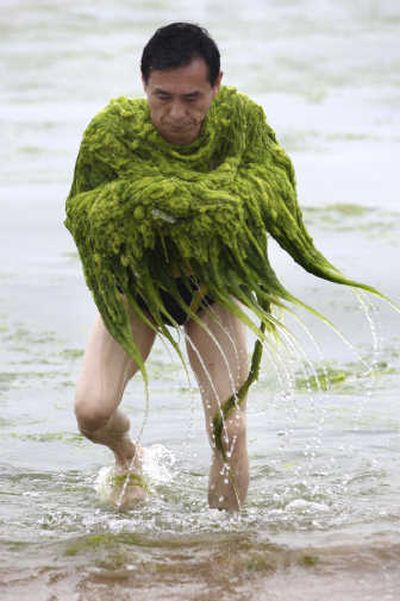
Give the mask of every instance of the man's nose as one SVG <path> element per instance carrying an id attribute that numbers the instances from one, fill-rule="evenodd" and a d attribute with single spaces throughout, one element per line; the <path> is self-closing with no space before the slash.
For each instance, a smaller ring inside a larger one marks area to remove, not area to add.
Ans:
<path id="1" fill-rule="evenodd" d="M 179 101 L 175 101 L 171 103 L 170 110 L 170 117 L 175 120 L 177 121 L 185 115 L 185 108 L 181 102 Z"/>

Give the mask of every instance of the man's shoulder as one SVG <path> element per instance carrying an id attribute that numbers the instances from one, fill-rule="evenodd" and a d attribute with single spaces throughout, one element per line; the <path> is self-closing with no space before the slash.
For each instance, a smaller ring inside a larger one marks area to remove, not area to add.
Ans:
<path id="1" fill-rule="evenodd" d="M 224 85 L 223 87 L 222 85 L 219 93 L 217 97 L 223 102 L 232 103 L 240 103 L 244 105 L 251 106 L 260 106 L 245 93 L 239 90 L 234 86 L 230 86 Z"/>
<path id="2" fill-rule="evenodd" d="M 110 118 L 131 118 L 145 111 L 148 106 L 147 101 L 143 98 L 133 98 L 125 96 L 120 96 L 110 100 L 108 104 L 97 114 L 106 116 Z"/>
<path id="3" fill-rule="evenodd" d="M 235 87 L 231 86 L 222 86 L 219 93 L 216 98 L 216 108 L 222 114 L 226 113 L 227 116 L 230 116 L 230 121 L 233 116 L 240 117 L 240 121 L 246 121 L 247 123 L 255 121 L 264 120 L 265 116 L 264 109 L 249 96 L 245 93 L 240 91 Z"/>
<path id="4" fill-rule="evenodd" d="M 112 133 L 115 135 L 124 135 L 126 130 L 136 126 L 140 129 L 140 123 L 146 119 L 148 111 L 147 103 L 144 98 L 132 98 L 124 96 L 120 96 L 112 99 L 99 111 L 93 117 L 86 128 L 83 137 L 87 139 L 98 134 Z"/>

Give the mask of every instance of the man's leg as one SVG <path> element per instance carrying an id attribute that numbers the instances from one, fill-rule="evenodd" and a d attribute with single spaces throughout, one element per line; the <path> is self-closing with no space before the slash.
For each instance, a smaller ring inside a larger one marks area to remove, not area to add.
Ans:
<path id="1" fill-rule="evenodd" d="M 129 434 L 130 423 L 128 417 L 118 409 L 125 388 L 128 381 L 137 371 L 137 367 L 125 351 L 110 334 L 104 325 L 99 315 L 93 327 L 84 357 L 82 369 L 76 390 L 75 405 L 75 411 L 80 431 L 88 438 L 94 442 L 108 446 L 114 453 L 116 461 L 116 466 L 119 471 L 126 471 L 134 455 L 138 455 L 137 449 Z M 148 326 L 139 320 L 132 318 L 131 325 L 134 338 L 144 359 L 146 359 L 154 342 L 155 334 Z M 140 469 L 139 456 L 136 468 Z"/>
<path id="2" fill-rule="evenodd" d="M 246 497 L 249 478 L 246 439 L 246 429 L 245 400 L 226 421 L 222 436 L 223 446 L 229 462 L 230 474 L 224 468 L 224 461 L 220 451 L 215 448 L 212 424 L 213 417 L 218 414 L 222 405 L 233 393 L 238 391 L 248 375 L 248 367 L 245 328 L 240 320 L 220 305 L 214 304 L 202 314 L 201 318 L 205 328 L 191 320 L 186 326 L 188 356 L 198 382 L 204 406 L 207 431 L 213 450 L 212 464 L 210 469 L 208 498 L 210 507 L 232 510 L 239 509 Z"/>

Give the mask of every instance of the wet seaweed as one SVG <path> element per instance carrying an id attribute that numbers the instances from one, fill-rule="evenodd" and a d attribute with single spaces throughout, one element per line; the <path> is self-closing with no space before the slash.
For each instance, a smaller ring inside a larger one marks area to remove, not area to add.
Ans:
<path id="1" fill-rule="evenodd" d="M 201 134 L 190 146 L 176 146 L 165 141 L 151 122 L 148 105 L 145 99 L 117 98 L 95 116 L 85 131 L 75 166 L 73 182 L 66 204 L 66 226 L 74 237 L 82 263 L 85 277 L 106 327 L 132 358 L 142 373 L 147 389 L 148 377 L 144 362 L 131 332 L 130 319 L 133 314 L 166 339 L 183 360 L 178 342 L 165 322 L 178 325 L 165 306 L 162 296 L 166 291 L 192 320 L 202 323 L 193 305 L 189 306 L 182 299 L 176 284 L 177 273 L 191 288 L 194 280 L 220 304 L 243 321 L 257 336 L 250 374 L 240 390 L 224 403 L 214 420 L 214 433 L 218 448 L 224 453 L 221 436 L 224 420 L 245 397 L 248 389 L 257 376 L 266 333 L 276 333 L 276 321 L 272 316 L 272 307 L 288 309 L 293 305 L 305 307 L 329 324 L 320 313 L 293 296 L 280 282 L 270 264 L 267 251 L 267 234 L 271 235 L 292 258 L 307 271 L 326 280 L 362 289 L 383 296 L 373 287 L 347 278 L 319 252 L 306 228 L 297 199 L 294 167 L 267 122 L 263 109 L 246 96 L 229 87 L 222 87 L 206 117 Z"/>
<path id="2" fill-rule="evenodd" d="M 233 88 L 223 87 L 207 114 L 201 136 L 190 146 L 176 146 L 164 140 L 151 122 L 147 102 L 143 99 L 119 98 L 113 101 L 92 120 L 85 132 L 76 163 L 73 182 L 66 204 L 66 224 L 77 244 L 86 279 L 107 328 L 133 358 L 147 381 L 145 365 L 131 333 L 129 317 L 131 312 L 165 337 L 180 354 L 178 344 L 165 325 L 165 319 L 175 320 L 167 313 L 161 294 L 166 290 L 181 307 L 183 303 L 176 286 L 176 273 L 189 281 L 193 272 L 216 301 L 238 316 L 263 340 L 259 320 L 268 331 L 275 329 L 271 319 L 271 305 L 302 304 L 283 287 L 270 265 L 267 252 L 267 233 L 273 236 L 294 260 L 314 275 L 335 282 L 358 287 L 377 293 L 373 288 L 346 278 L 316 249 L 304 223 L 297 199 L 294 169 L 267 122 L 262 108 Z M 250 309 L 253 319 L 233 302 L 233 296 Z M 182 306 L 194 320 L 199 318 L 191 307 Z M 141 302 L 145 302 L 148 312 L 143 310 Z"/>

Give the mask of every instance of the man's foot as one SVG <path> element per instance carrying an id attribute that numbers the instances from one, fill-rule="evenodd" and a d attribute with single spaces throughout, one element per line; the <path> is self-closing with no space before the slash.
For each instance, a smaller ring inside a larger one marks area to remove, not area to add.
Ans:
<path id="1" fill-rule="evenodd" d="M 102 503 L 123 511 L 133 507 L 146 499 L 148 492 L 148 487 L 144 477 L 139 473 L 133 469 L 129 472 L 126 470 L 122 471 L 116 467 L 105 467 L 100 470 L 96 484 L 96 489 Z"/>
<path id="2" fill-rule="evenodd" d="M 110 485 L 111 490 L 110 497 L 111 504 L 119 510 L 125 510 L 130 508 L 140 502 L 143 502 L 147 496 L 148 491 L 148 487 L 142 474 L 143 452 L 143 448 L 138 444 L 133 444 L 127 435 L 124 439 L 126 454 L 118 456 L 115 452 L 116 460 L 116 464 L 114 469 L 111 474 Z"/>
<path id="3" fill-rule="evenodd" d="M 110 480 L 109 484 L 110 488 L 109 495 L 109 501 L 112 506 L 119 510 L 124 511 L 131 508 L 145 500 L 148 494 L 148 487 L 143 475 L 133 472 L 118 473 L 115 469 L 110 473 Z"/>
<path id="4" fill-rule="evenodd" d="M 121 443 L 117 453 L 114 447 L 114 453 L 116 462 L 114 468 L 105 468 L 101 470 L 98 478 L 96 487 L 100 497 L 103 502 L 114 507 L 119 510 L 126 510 L 145 500 L 148 493 L 148 487 L 142 473 L 143 449 L 138 444 L 134 444 L 127 435 L 121 439 Z"/>

